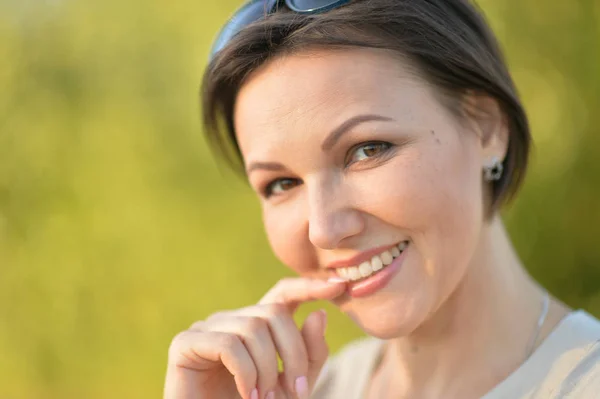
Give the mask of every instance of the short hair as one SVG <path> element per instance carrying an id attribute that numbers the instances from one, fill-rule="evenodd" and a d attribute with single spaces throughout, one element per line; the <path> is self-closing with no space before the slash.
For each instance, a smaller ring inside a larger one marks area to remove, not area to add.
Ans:
<path id="1" fill-rule="evenodd" d="M 205 72 L 201 92 L 205 133 L 211 148 L 236 170 L 244 166 L 234 127 L 234 108 L 237 94 L 249 75 L 270 60 L 278 56 L 309 48 L 337 48 L 358 47 L 391 50 L 409 62 L 422 77 L 447 97 L 458 99 L 471 92 L 486 95 L 496 100 L 507 122 L 509 137 L 507 155 L 503 161 L 504 173 L 500 179 L 491 183 L 491 210 L 496 209 L 515 195 L 523 180 L 527 166 L 531 141 L 527 117 L 497 41 L 480 10 L 468 0 L 354 0 L 348 4 L 324 13 L 304 15 L 292 12 L 283 8 L 246 27 L 237 35 L 212 59 Z"/>

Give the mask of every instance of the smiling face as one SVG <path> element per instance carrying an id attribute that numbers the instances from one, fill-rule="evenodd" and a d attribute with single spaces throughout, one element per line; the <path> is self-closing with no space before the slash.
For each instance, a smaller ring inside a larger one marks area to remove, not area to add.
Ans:
<path id="1" fill-rule="evenodd" d="M 482 143 L 479 132 L 450 112 L 440 101 L 433 88 L 419 78 L 388 52 L 366 49 L 316 50 L 276 58 L 257 70 L 242 87 L 237 99 L 234 117 L 237 136 L 251 184 L 261 198 L 265 229 L 274 252 L 283 263 L 302 276 L 326 278 L 339 271 L 334 266 L 357 266 L 387 249 L 392 254 L 391 246 L 405 242 L 409 244 L 398 259 L 368 277 L 367 288 L 361 288 L 361 282 L 352 283 L 349 292 L 334 302 L 369 334 L 383 338 L 408 334 L 426 319 L 456 288 L 472 261 L 484 224 L 482 167 L 492 155 L 503 157 L 496 149 Z M 374 260 L 361 268 L 367 274 L 373 273 Z M 389 263 L 387 254 L 378 257 Z"/>

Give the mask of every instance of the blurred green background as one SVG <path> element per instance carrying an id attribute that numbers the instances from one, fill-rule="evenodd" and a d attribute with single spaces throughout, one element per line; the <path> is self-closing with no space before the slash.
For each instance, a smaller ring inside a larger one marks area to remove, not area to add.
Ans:
<path id="1" fill-rule="evenodd" d="M 0 399 L 75 398 L 161 398 L 168 345 L 174 334 L 217 309 L 250 305 L 287 271 L 272 257 L 263 233 L 257 201 L 242 181 L 216 165 L 203 140 L 199 120 L 198 87 L 213 35 L 240 2 L 235 0 L 169 1 L 0 0 Z M 532 274 L 569 305 L 600 315 L 600 173 L 600 1 L 488 0 L 479 1 L 499 36 L 528 111 L 536 144 L 526 185 L 518 200 L 505 214 L 518 250 Z M 332 308 L 328 335 L 333 351 L 358 334 L 358 330 Z"/>

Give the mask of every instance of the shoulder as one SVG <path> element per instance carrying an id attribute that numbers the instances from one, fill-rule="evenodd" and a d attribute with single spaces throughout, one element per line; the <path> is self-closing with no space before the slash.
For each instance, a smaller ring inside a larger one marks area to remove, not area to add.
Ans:
<path id="1" fill-rule="evenodd" d="M 561 321 L 533 354 L 515 372 L 484 396 L 484 399 L 501 399 L 508 398 L 531 399 L 600 399 L 600 321 L 583 310 L 579 310 L 570 313 Z"/>
<path id="2" fill-rule="evenodd" d="M 373 338 L 362 338 L 350 343 L 345 346 L 327 361 L 318 379 L 313 392 L 312 399 L 319 399 L 323 398 L 332 399 L 342 398 L 345 399 L 353 397 L 361 398 L 361 393 L 365 390 L 372 371 L 378 361 L 384 341 Z"/>
<path id="3" fill-rule="evenodd" d="M 554 389 L 554 395 L 558 398 L 566 397 L 571 398 L 585 398 L 600 397 L 600 321 L 584 311 L 578 311 L 572 316 L 568 326 L 569 330 L 565 331 L 565 340 L 571 335 L 578 344 L 574 345 L 565 352 L 562 360 L 573 359 L 573 361 L 565 361 L 569 366 L 559 384 Z M 561 364 L 560 359 L 557 366 Z"/>
<path id="4" fill-rule="evenodd" d="M 596 397 L 600 397 L 600 339 L 595 342 L 585 346 L 583 349 L 584 353 L 578 360 L 556 387 L 554 388 L 553 397 L 560 398 L 579 398 L 584 399 Z"/>
<path id="5" fill-rule="evenodd" d="M 600 321 L 583 310 L 578 310 L 568 315 L 542 345 L 540 349 L 516 376 L 524 388 L 529 385 L 524 381 L 534 381 L 533 388 L 530 395 L 516 396 L 537 399 L 560 399 L 564 398 L 577 399 L 600 398 Z"/>

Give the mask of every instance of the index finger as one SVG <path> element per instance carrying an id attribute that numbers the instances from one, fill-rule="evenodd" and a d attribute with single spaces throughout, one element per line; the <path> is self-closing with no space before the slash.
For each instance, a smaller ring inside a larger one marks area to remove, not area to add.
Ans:
<path id="1" fill-rule="evenodd" d="M 328 300 L 333 299 L 341 295 L 345 292 L 347 286 L 347 282 L 341 279 L 337 279 L 333 278 L 326 281 L 325 280 L 313 279 L 299 277 L 297 278 L 286 278 L 281 280 L 271 289 L 267 292 L 259 302 L 259 304 L 264 304 L 281 303 L 294 307 L 304 302 L 319 300 Z"/>

